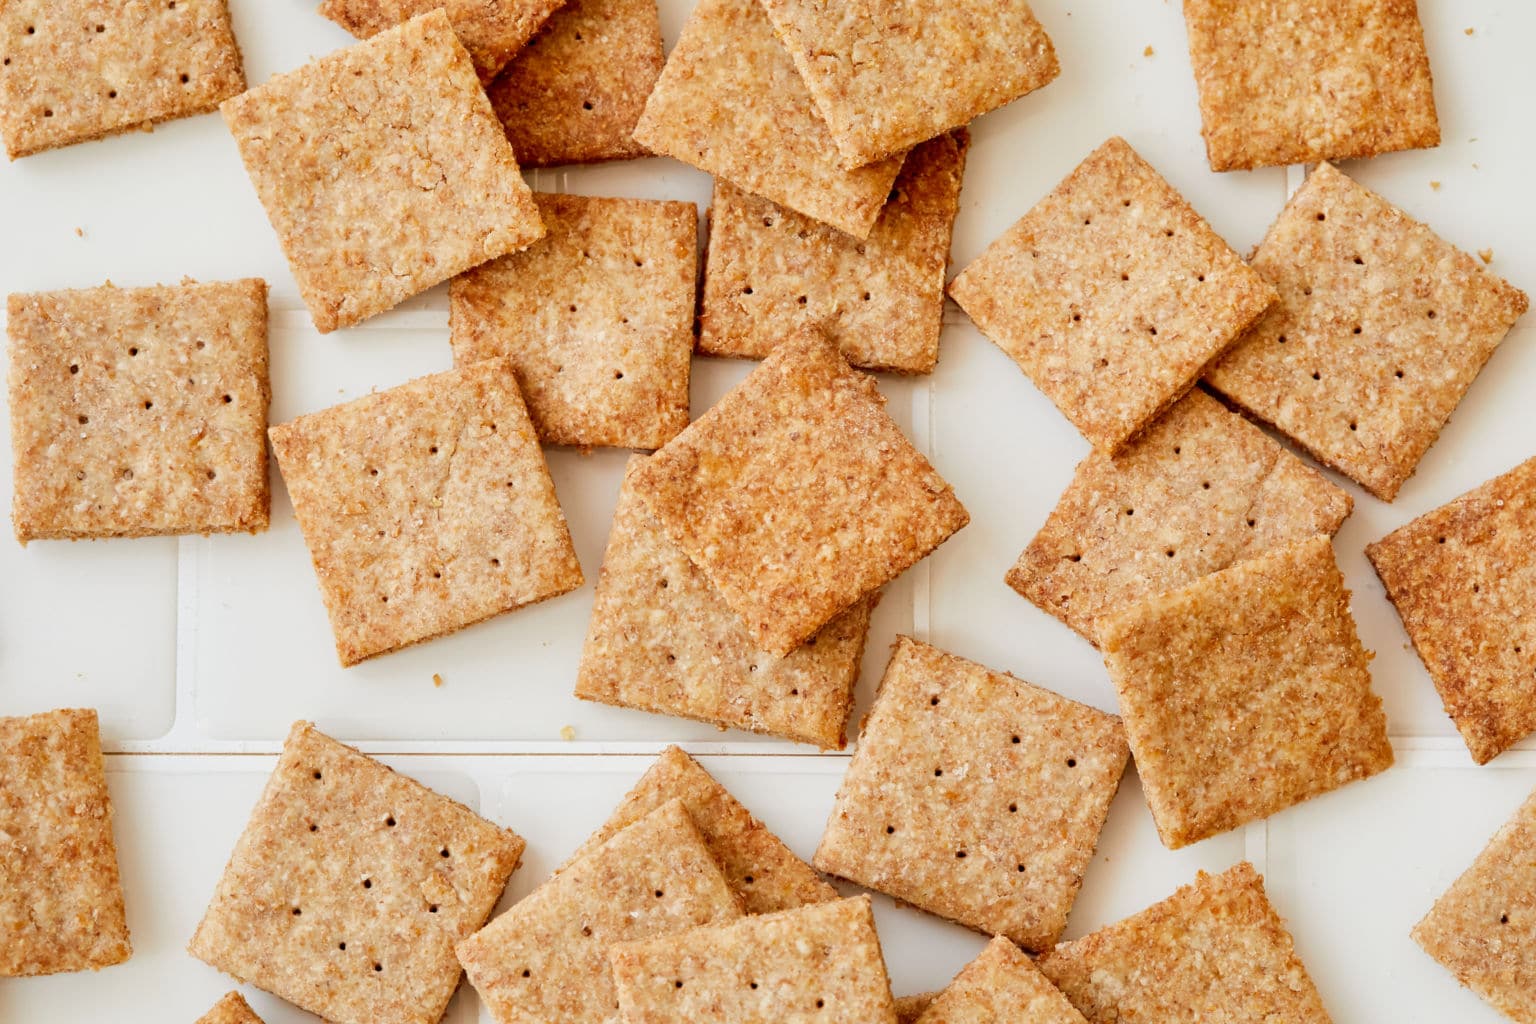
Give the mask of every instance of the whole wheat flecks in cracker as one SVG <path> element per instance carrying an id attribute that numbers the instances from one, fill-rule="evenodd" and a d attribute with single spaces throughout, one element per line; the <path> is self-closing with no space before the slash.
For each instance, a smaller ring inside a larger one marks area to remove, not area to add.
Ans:
<path id="1" fill-rule="evenodd" d="M 897 1024 L 915 1024 L 937 996 L 939 992 L 926 992 L 897 997 L 894 1001 Z"/>
<path id="2" fill-rule="evenodd" d="M 445 11 L 456 34 L 468 52 L 481 79 L 487 81 L 494 77 L 562 4 L 565 0 L 322 0 L 319 12 L 356 36 L 367 38 L 412 18 L 441 7 Z"/>

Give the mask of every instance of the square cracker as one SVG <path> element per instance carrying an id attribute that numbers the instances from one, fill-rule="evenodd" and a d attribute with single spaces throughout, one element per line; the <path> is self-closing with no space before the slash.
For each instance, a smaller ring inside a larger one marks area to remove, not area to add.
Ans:
<path id="1" fill-rule="evenodd" d="M 696 290 L 697 209 L 692 203 L 540 193 L 535 198 L 548 233 L 531 247 L 467 271 L 450 284 L 451 343 L 458 366 L 500 356 L 510 358 L 540 441 L 550 444 L 656 449 L 681 431 L 689 422 L 689 383 Z"/>
<path id="2" fill-rule="evenodd" d="M 1080 463 L 1067 490 L 1005 579 L 1012 588 L 1096 645 L 1096 618 L 1273 549 L 1320 534 L 1333 535 L 1352 511 L 1353 499 L 1257 428 L 1197 388 L 1113 458 L 1096 451 Z"/>
<path id="3" fill-rule="evenodd" d="M 1062 931 L 1126 765 L 1129 750 L 1118 718 L 906 637 L 899 639 L 812 862 L 816 867 L 987 934 L 1003 935 L 1030 951 L 1049 948 Z"/>
<path id="4" fill-rule="evenodd" d="M 948 987 L 930 1002 L 918 1019 L 924 1024 L 1084 1024 L 1084 1019 L 1061 992 L 1042 975 L 1032 960 L 1006 938 L 996 937 L 985 948 L 982 953 L 961 970 Z"/>
<path id="5" fill-rule="evenodd" d="M 126 3 L 121 0 L 7 0 L 0 8 L 0 134 L 11 159 L 211 111 L 246 87 L 240 51 L 232 32 L 226 0 L 181 0 L 177 3 Z"/>
<path id="6" fill-rule="evenodd" d="M 355 324 L 480 263 L 526 247 L 544 234 L 536 208 L 502 129 L 445 14 L 439 9 L 264 83 L 221 106 L 316 327 L 323 333 Z"/>
<path id="7" fill-rule="evenodd" d="M 698 566 L 745 625 L 755 645 L 778 655 L 789 654 L 842 612 L 928 554 L 969 520 L 953 491 L 892 421 L 873 379 L 848 367 L 834 344 L 816 330 L 804 330 L 786 340 L 742 383 L 632 474 L 634 490 L 666 533 Z"/>
<path id="8" fill-rule="evenodd" d="M 1532 794 L 1494 836 L 1472 864 L 1435 903 L 1430 912 L 1412 929 L 1412 937 L 1430 956 L 1455 975 L 1459 981 L 1512 1020 L 1526 1024 L 1536 1023 L 1536 794 Z"/>
<path id="9" fill-rule="evenodd" d="M 1451 502 L 1416 519 L 1365 549 L 1473 759 L 1482 765 L 1536 730 L 1536 706 L 1530 681 L 1536 674 L 1536 459 L 1532 459 Z"/>
<path id="10" fill-rule="evenodd" d="M 265 1024 L 262 1020 L 250 1007 L 239 991 L 231 991 L 219 1000 L 208 1012 L 198 1019 L 197 1024 Z"/>
<path id="11" fill-rule="evenodd" d="M 0 978 L 99 969 L 128 960 L 131 950 L 112 827 L 113 810 L 106 782 L 95 710 L 62 709 L 26 717 L 0 718 L 0 854 L 0 935 Z"/>
<path id="12" fill-rule="evenodd" d="M 444 635 L 497 615 L 580 587 L 582 574 L 546 464 L 507 360 L 491 360 L 417 380 L 271 428 L 272 444 L 314 564 L 343 666 Z"/>
<path id="13" fill-rule="evenodd" d="M 1393 500 L 1513 322 L 1529 308 L 1527 296 L 1378 196 L 1325 163 L 1316 168 L 1295 193 L 1254 254 L 1253 267 L 1280 291 L 1280 301 L 1208 372 L 1207 383 L 1249 414 L 1271 425 L 1322 462 L 1349 476 L 1382 500 Z"/>
<path id="14" fill-rule="evenodd" d="M 1095 447 L 1112 453 L 1190 389 L 1205 370 L 1275 299 L 1274 289 L 1248 267 L 1168 183 L 1122 139 L 1112 137 L 950 283 L 950 293 L 985 335 L 1005 350 Z"/>
<path id="15" fill-rule="evenodd" d="M 434 1024 L 440 1019 L 461 977 L 453 945 L 483 926 L 526 846 L 518 835 L 318 731 L 311 722 L 293 725 L 279 760 L 233 852 L 209 906 L 190 943 L 189 952 L 213 966 L 337 1024 L 367 1024 L 379 1020 Z"/>
<path id="16" fill-rule="evenodd" d="M 855 168 L 904 151 L 1048 84 L 1059 74 L 1059 64 L 1049 35 L 1023 0 L 762 0 L 766 10 L 827 125 L 845 167 Z"/>
<path id="17" fill-rule="evenodd" d="M 1180 589 L 1146 599 L 1100 621 L 1100 640 L 1145 793 L 1162 842 L 1172 850 L 1266 817 L 1315 796 L 1386 770 L 1394 762 L 1380 699 L 1371 691 L 1367 652 L 1361 646 L 1329 538 L 1321 536 L 1298 542 L 1207 576 Z"/>
<path id="18" fill-rule="evenodd" d="M 611 945 L 737 919 L 741 913 L 738 903 L 680 800 L 671 799 L 569 865 L 475 935 L 458 944 L 458 956 L 493 1020 L 500 1024 L 544 1024 L 553 1020 L 572 1024 L 600 1024 L 614 1020 L 615 992 L 607 967 L 607 952 Z"/>
<path id="19" fill-rule="evenodd" d="M 322 0 L 318 11 L 357 37 L 368 38 L 417 16 L 441 7 L 447 15 L 455 33 L 469 54 L 482 81 L 489 81 L 517 54 L 564 0 Z"/>
<path id="20" fill-rule="evenodd" d="M 1391 151 L 1436 146 L 1440 141 L 1430 68 L 1415 0 L 1339 0 L 1329 3 L 1298 0 L 1185 0 L 1184 7 L 1209 164 L 1216 171 L 1368 157 Z"/>
<path id="21" fill-rule="evenodd" d="M 633 478 L 644 459 L 635 456 L 627 468 L 611 528 L 575 686 L 578 698 L 774 735 L 827 748 L 842 748 L 875 598 L 863 598 L 835 616 L 806 643 L 782 657 L 760 649 L 735 613 L 725 606 L 705 575 L 659 527 L 637 495 Z"/>
<path id="22" fill-rule="evenodd" d="M 785 1024 L 895 1024 L 895 1011 L 869 897 L 864 895 L 615 946 L 609 954 L 623 1024 L 687 1024 L 703 1020 L 734 1024 L 775 1021 Z"/>
<path id="23" fill-rule="evenodd" d="M 1282 921 L 1266 897 L 1262 878 L 1246 860 L 1216 876 L 1200 872 L 1193 884 L 1180 888 L 1171 897 L 1130 917 L 1048 952 L 1036 962 L 1041 970 L 1063 992 L 1090 1024 L 1143 1021 L 1165 1024 L 1200 1024 L 1207 1021 L 1280 1022 L 1287 1024 L 1330 1024 L 1330 1019 Z"/>
<path id="24" fill-rule="evenodd" d="M 716 178 L 700 321 L 699 352 L 710 355 L 762 358 L 793 329 L 818 324 L 837 340 L 845 358 L 856 367 L 905 373 L 930 373 L 937 362 L 950 245 L 969 136 L 964 130 L 940 136 L 913 149 L 903 166 L 892 196 L 864 242 Z"/>
<path id="25" fill-rule="evenodd" d="M 650 155 L 631 135 L 665 62 L 657 0 L 567 0 L 486 90 L 522 167 L 536 167 L 637 158 Z"/>
<path id="26" fill-rule="evenodd" d="M 616 833 L 673 799 L 681 800 L 697 830 L 748 914 L 773 912 L 837 898 L 837 892 L 758 820 L 694 759 L 676 746 L 668 746 L 606 821 L 567 861 L 572 863 L 612 838 Z"/>
<path id="27" fill-rule="evenodd" d="M 634 130 L 634 139 L 653 152 L 672 157 L 859 238 L 868 236 L 886 201 L 901 166 L 900 155 L 852 171 L 842 168 L 832 139 L 790 57 L 778 39 L 759 0 L 699 0 L 672 52 Z"/>
<path id="28" fill-rule="evenodd" d="M 265 435 L 269 397 L 266 285 L 258 278 L 237 281 L 125 289 L 111 287 L 9 295 L 7 328 L 11 343 L 9 385 L 14 465 L 13 523 L 19 541 L 265 530 L 270 508 Z"/>

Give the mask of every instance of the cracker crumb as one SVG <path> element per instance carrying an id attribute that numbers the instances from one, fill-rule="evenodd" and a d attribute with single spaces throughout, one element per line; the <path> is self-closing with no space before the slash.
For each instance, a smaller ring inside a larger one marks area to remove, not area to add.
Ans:
<path id="1" fill-rule="evenodd" d="M 1154 56 L 1155 51 L 1152 45 L 1147 45 L 1143 52 L 1143 56 L 1149 58 Z"/>
<path id="2" fill-rule="evenodd" d="M 571 725 L 565 725 L 560 730 L 559 734 L 562 740 L 569 742 L 576 738 L 576 730 Z"/>
<path id="3" fill-rule="evenodd" d="M 1471 37 L 1474 33 L 1474 27 L 1468 27 L 1464 29 L 1464 34 Z"/>
<path id="4" fill-rule="evenodd" d="M 1432 190 L 1438 191 L 1441 187 L 1441 182 L 1437 180 L 1431 180 L 1429 184 Z"/>
<path id="5" fill-rule="evenodd" d="M 1477 254 L 1484 264 L 1491 264 L 1494 257 L 1494 252 L 1492 248 L 1479 249 Z"/>
<path id="6" fill-rule="evenodd" d="M 77 226 L 74 230 L 76 237 L 83 238 L 85 234 L 83 228 Z"/>
<path id="7" fill-rule="evenodd" d="M 434 687 L 443 687 L 444 681 L 441 675 L 435 672 L 432 676 L 432 680 Z"/>

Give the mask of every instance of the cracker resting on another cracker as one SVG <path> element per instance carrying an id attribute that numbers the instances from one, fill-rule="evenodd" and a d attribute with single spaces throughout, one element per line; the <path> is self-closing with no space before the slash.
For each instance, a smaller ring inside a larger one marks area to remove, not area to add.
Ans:
<path id="1" fill-rule="evenodd" d="M 318 11 L 357 37 L 367 38 L 412 18 L 442 7 L 447 15 L 455 33 L 470 55 L 482 81 L 490 81 L 566 0 L 322 0 Z"/>

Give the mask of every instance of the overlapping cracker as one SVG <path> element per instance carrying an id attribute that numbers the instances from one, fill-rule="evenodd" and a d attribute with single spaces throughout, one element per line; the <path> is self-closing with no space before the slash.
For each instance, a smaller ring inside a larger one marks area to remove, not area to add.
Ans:
<path id="1" fill-rule="evenodd" d="M 794 329 L 818 324 L 836 339 L 845 358 L 856 367 L 905 373 L 930 373 L 937 362 L 944 298 L 944 282 L 969 136 L 964 130 L 942 135 L 911 150 L 890 199 L 865 242 L 716 179 L 700 319 L 699 352 L 710 355 L 761 358 Z"/>
<path id="2" fill-rule="evenodd" d="M 265 1024 L 262 1020 L 250 1007 L 239 991 L 231 991 L 219 1000 L 208 1012 L 198 1019 L 197 1024 Z"/>
<path id="3" fill-rule="evenodd" d="M 665 63 L 657 0 L 567 0 L 486 90 L 523 168 L 638 158 L 649 154 L 631 135 Z"/>
<path id="4" fill-rule="evenodd" d="M 897 156 L 850 171 L 842 167 L 832 139 L 790 57 L 778 39 L 759 0 L 700 0 L 672 52 L 633 132 L 635 140 L 653 152 L 674 157 L 749 191 L 860 238 L 868 236 L 891 190 L 903 160 Z"/>
<path id="5" fill-rule="evenodd" d="M 1059 64 L 1050 38 L 1025 0 L 853 0 L 837 4 L 824 0 L 763 0 L 764 6 L 827 125 L 845 167 L 854 168 L 900 153 L 1043 86 L 1059 75 Z"/>
<path id="6" fill-rule="evenodd" d="M 87 709 L 62 709 L 25 717 L 0 718 L 0 880 L 0 936 L 0 978 L 99 969 L 126 961 L 132 953 L 112 828 L 113 809 L 106 783 L 96 711 Z"/>
<path id="7" fill-rule="evenodd" d="M 670 800 L 573 863 L 458 947 L 458 957 L 496 1024 L 543 1024 L 555 1020 L 572 1024 L 599 1024 L 615 1019 L 615 989 L 607 967 L 607 951 L 612 945 L 739 918 L 739 905 L 680 800 Z"/>
<path id="8" fill-rule="evenodd" d="M 1061 934 L 1126 765 L 1129 750 L 1118 718 L 903 636 L 897 644 L 812 862 L 817 868 L 983 932 L 1007 937 L 1030 951 L 1049 948 Z"/>
<path id="9" fill-rule="evenodd" d="M 1510 1019 L 1525 1024 L 1536 1022 L 1536 795 L 1528 798 L 1467 869 L 1438 900 L 1412 931 L 1413 940 L 1461 982 Z"/>
<path id="10" fill-rule="evenodd" d="M 1416 519 L 1365 549 L 1474 761 L 1484 764 L 1536 730 L 1536 697 L 1531 682 L 1536 673 L 1536 459 L 1531 459 L 1451 502 Z"/>
<path id="11" fill-rule="evenodd" d="M 1380 699 L 1371 691 L 1367 652 L 1360 645 L 1344 584 L 1328 537 L 1315 537 L 1235 565 L 1166 594 L 1154 596 L 1100 621 L 1100 640 L 1142 784 L 1163 844 L 1174 849 L 1238 827 L 1391 767 L 1393 759 Z"/>
<path id="12" fill-rule="evenodd" d="M 10 419 L 14 465 L 13 524 L 19 541 L 265 530 L 270 508 L 265 435 L 269 397 L 266 286 L 259 278 L 237 281 L 125 289 L 111 287 L 10 295 L 8 305 Z"/>
<path id="13" fill-rule="evenodd" d="M 1280 302 L 1206 375 L 1209 384 L 1251 415 L 1272 425 L 1319 460 L 1354 479 L 1376 496 L 1390 502 L 1410 475 L 1508 329 L 1528 307 L 1527 296 L 1369 190 L 1325 163 L 1316 168 L 1293 196 L 1255 253 L 1252 266 L 1279 290 Z"/>
<path id="14" fill-rule="evenodd" d="M 932 1001 L 918 1019 L 924 1024 L 1084 1024 L 1084 1019 L 1061 992 L 1042 975 L 1032 960 L 1006 938 L 996 937 L 985 948 L 982 953 L 961 970 L 949 986 Z"/>
<path id="15" fill-rule="evenodd" d="M 537 210 L 502 129 L 480 85 L 470 59 L 441 8 L 271 80 L 223 104 L 223 112 L 316 326 L 322 333 L 355 324 L 476 265 L 525 247 L 543 235 Z"/>
<path id="16" fill-rule="evenodd" d="M 1275 293 L 1125 140 L 1115 137 L 1099 148 L 951 283 L 950 293 L 985 335 L 1003 348 L 1095 447 L 1113 453 L 1191 388 L 1207 367 L 1275 300 Z"/>
<path id="17" fill-rule="evenodd" d="M 565 0 L 322 0 L 318 12 L 361 39 L 371 37 L 414 17 L 442 8 L 447 15 L 457 36 L 469 54 L 482 81 L 491 81 Z"/>
<path id="18" fill-rule="evenodd" d="M 525 841 L 468 809 L 318 731 L 311 722 L 294 723 L 278 763 L 226 867 L 208 909 L 189 945 L 189 952 L 213 966 L 338 1024 L 367 1024 L 382 1019 L 428 1023 L 439 1020 L 460 979 L 453 945 L 484 925 L 521 856 Z"/>
<path id="19" fill-rule="evenodd" d="M 895 998 L 894 1002 L 897 1024 L 915 1024 L 940 993 L 934 992 L 925 992 Z"/>
<path id="20" fill-rule="evenodd" d="M 1090 1024 L 1119 1024 L 1132 1021 L 1189 1024 L 1216 1021 L 1299 1024 L 1330 1024 L 1330 1019 L 1282 921 L 1266 897 L 1262 878 L 1246 860 L 1216 876 L 1200 872 L 1193 884 L 1180 888 L 1168 899 L 1080 939 L 1059 946 L 1036 961 L 1042 973 L 1060 988 Z"/>
<path id="21" fill-rule="evenodd" d="M 527 249 L 482 265 L 453 280 L 450 287 L 451 344 L 458 366 L 502 356 L 511 360 L 540 441 L 550 444 L 656 449 L 681 431 L 689 422 L 689 382 L 696 289 L 697 210 L 693 203 L 540 193 L 535 198 L 548 234 Z"/>
<path id="22" fill-rule="evenodd" d="M 836 616 L 807 643 L 782 656 L 760 649 L 735 613 L 724 604 L 704 574 L 660 528 L 637 495 L 632 479 L 643 459 L 635 457 L 627 468 L 612 523 L 574 693 L 583 699 L 710 722 L 724 728 L 739 728 L 831 748 L 842 748 L 876 595 L 860 600 Z"/>
<path id="23" fill-rule="evenodd" d="M 790 1024 L 895 1024 L 895 1010 L 868 895 L 864 895 L 618 945 L 609 951 L 620 1017 L 625 1024 L 681 1024 L 703 1020 L 735 1024 L 772 1020 Z"/>
<path id="24" fill-rule="evenodd" d="M 1096 618 L 1292 542 L 1320 534 L 1333 535 L 1353 508 L 1352 498 L 1245 420 L 1196 388 L 1114 458 L 1096 451 L 1084 459 L 1051 515 L 1005 577 L 1010 587 L 1096 644 Z"/>
<path id="25" fill-rule="evenodd" d="M 270 438 L 311 555 L 343 666 L 456 631 L 493 616 L 573 590 L 584 580 L 549 472 L 507 360 L 485 361 L 427 377 L 272 427 Z"/>
<path id="26" fill-rule="evenodd" d="M 644 816 L 673 799 L 680 800 L 726 880 L 749 914 L 768 913 L 837 898 L 837 893 L 689 755 L 676 746 L 669 746 L 627 795 L 607 821 L 582 844 L 566 863 L 574 862 Z"/>
<path id="27" fill-rule="evenodd" d="M 1423 31 L 1414 0 L 1348 0 L 1321 4 L 1307 0 L 1185 0 L 1184 8 L 1209 162 L 1214 171 L 1369 157 L 1390 151 L 1438 146 L 1440 134 Z"/>
<path id="28" fill-rule="evenodd" d="M 816 330 L 806 330 L 784 341 L 743 383 L 633 473 L 632 486 L 653 517 L 708 578 L 760 647 L 778 655 L 792 652 L 839 614 L 928 554 L 969 520 L 952 489 L 900 432 L 872 379 L 848 367 L 834 344 Z"/>
<path id="29" fill-rule="evenodd" d="M 226 0 L 124 3 L 119 0 L 9 0 L 0 6 L 0 136 L 12 160 L 31 154 L 215 110 L 222 101 L 246 89 L 240 51 L 232 32 Z"/>

